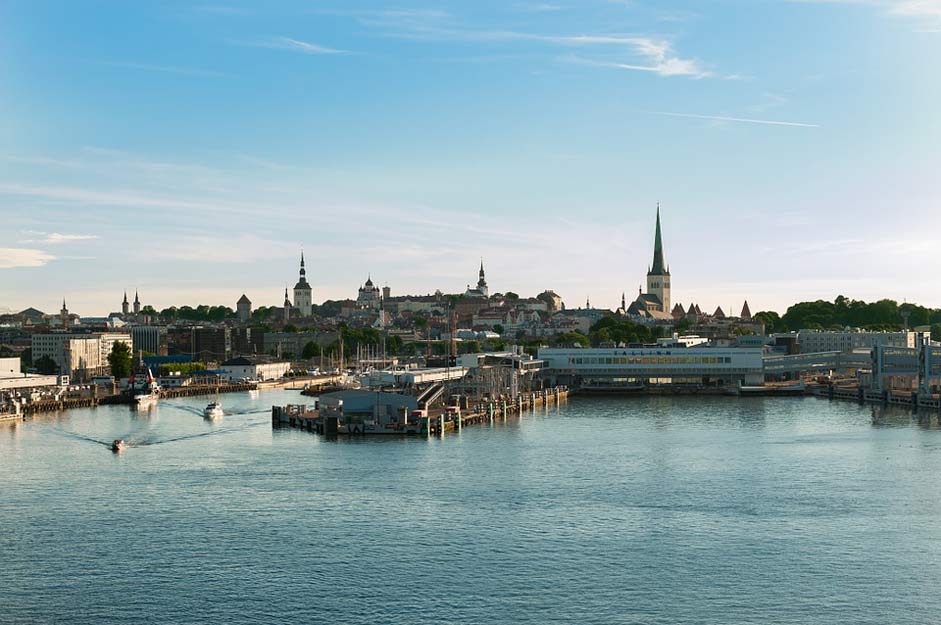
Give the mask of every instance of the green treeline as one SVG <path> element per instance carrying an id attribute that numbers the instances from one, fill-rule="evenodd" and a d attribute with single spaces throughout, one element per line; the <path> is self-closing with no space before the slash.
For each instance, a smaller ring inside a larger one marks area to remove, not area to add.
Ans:
<path id="1" fill-rule="evenodd" d="M 852 327 L 873 330 L 902 330 L 906 324 L 905 316 L 907 315 L 907 327 L 912 328 L 919 326 L 940 326 L 932 331 L 941 330 L 941 309 L 932 309 L 908 303 L 899 304 L 894 300 L 885 299 L 870 303 L 839 296 L 832 302 L 823 301 L 803 302 L 793 305 L 781 317 L 775 312 L 766 311 L 755 314 L 755 318 L 765 323 L 766 332 L 778 332 L 795 331 L 803 329 L 841 329 L 845 327 Z"/>

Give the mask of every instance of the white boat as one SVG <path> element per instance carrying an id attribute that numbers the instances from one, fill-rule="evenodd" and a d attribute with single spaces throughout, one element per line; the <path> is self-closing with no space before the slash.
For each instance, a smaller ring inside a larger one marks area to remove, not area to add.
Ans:
<path id="1" fill-rule="evenodd" d="M 207 405 L 203 412 L 204 417 L 208 419 L 212 419 L 221 418 L 224 414 L 223 408 L 219 402 L 213 401 Z"/>
<path id="2" fill-rule="evenodd" d="M 160 396 L 155 392 L 149 393 L 142 393 L 133 395 L 134 404 L 138 406 L 148 405 L 156 401 Z"/>
<path id="3" fill-rule="evenodd" d="M 156 401 L 159 397 L 160 388 L 154 378 L 150 369 L 148 367 L 146 378 L 140 381 L 135 381 L 135 375 L 132 373 L 129 380 L 129 386 L 131 390 L 134 404 L 139 405 L 146 405 Z"/>

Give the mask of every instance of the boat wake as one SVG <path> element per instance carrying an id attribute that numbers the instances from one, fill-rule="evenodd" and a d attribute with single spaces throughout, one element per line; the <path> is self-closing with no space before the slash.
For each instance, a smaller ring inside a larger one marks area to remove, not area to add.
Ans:
<path id="1" fill-rule="evenodd" d="M 137 431 L 123 437 L 119 436 L 107 441 L 97 439 L 68 430 L 58 428 L 52 431 L 72 439 L 84 441 L 101 445 L 107 448 L 112 448 L 115 440 L 122 440 L 124 447 L 144 447 L 217 435 L 241 432 L 256 427 L 267 425 L 267 421 L 257 421 L 229 427 L 219 428 L 203 432 L 167 438 L 159 438 L 151 436 L 141 435 Z"/>
<path id="2" fill-rule="evenodd" d="M 181 441 L 217 435 L 226 434 L 244 431 L 251 428 L 267 424 L 267 422 L 254 422 L 238 426 L 219 428 L 204 432 L 163 439 L 146 439 L 134 441 L 129 441 L 129 446 L 140 447 L 149 446 Z"/>

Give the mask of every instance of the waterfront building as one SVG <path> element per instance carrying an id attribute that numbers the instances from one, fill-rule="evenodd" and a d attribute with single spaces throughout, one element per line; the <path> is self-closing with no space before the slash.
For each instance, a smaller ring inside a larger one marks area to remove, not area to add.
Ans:
<path id="1" fill-rule="evenodd" d="M 230 381 L 237 381 L 243 379 L 252 379 L 261 381 L 276 380 L 284 376 L 291 368 L 290 362 L 284 361 L 262 356 L 239 356 L 220 363 L 220 369 Z"/>
<path id="2" fill-rule="evenodd" d="M 917 333 L 913 331 L 883 332 L 876 332 L 857 330 L 829 331 L 817 330 L 800 330 L 797 335 L 797 343 L 801 353 L 838 352 L 847 352 L 857 349 L 872 348 L 877 346 L 915 348 L 917 344 Z"/>
<path id="3" fill-rule="evenodd" d="M 236 308 L 237 312 L 237 316 L 240 323 L 246 323 L 250 320 L 252 311 L 252 303 L 244 293 L 237 302 Z"/>
<path id="4" fill-rule="evenodd" d="M 99 333 L 77 334 L 62 333 L 34 334 L 32 338 L 32 356 L 34 361 L 47 356 L 59 367 L 61 375 L 68 375 L 72 380 L 87 381 L 92 377 L 106 373 L 109 369 L 108 358 L 115 342 L 124 342 L 130 349 L 134 349 L 131 334 L 114 332 L 115 333 Z"/>
<path id="5" fill-rule="evenodd" d="M 631 387 L 649 384 L 664 384 L 726 387 L 741 384 L 760 384 L 763 380 L 763 348 L 731 348 L 650 346 L 639 348 L 602 348 L 598 349 L 546 348 L 539 350 L 538 359 L 546 361 L 549 375 L 553 384 L 561 383 L 576 386 L 603 388 Z"/>
<path id="6" fill-rule="evenodd" d="M 37 375 L 21 373 L 21 360 L 18 356 L 14 358 L 0 358 L 0 392 L 8 392 L 16 390 L 23 390 L 57 385 L 60 382 L 58 376 L 52 375 Z M 0 400 L 0 408 L 4 402 Z"/>
<path id="7" fill-rule="evenodd" d="M 302 250 L 300 260 L 299 279 L 293 290 L 294 300 L 294 305 L 301 317 L 309 317 L 312 313 L 312 289 L 306 278 L 306 272 L 304 256 Z"/>

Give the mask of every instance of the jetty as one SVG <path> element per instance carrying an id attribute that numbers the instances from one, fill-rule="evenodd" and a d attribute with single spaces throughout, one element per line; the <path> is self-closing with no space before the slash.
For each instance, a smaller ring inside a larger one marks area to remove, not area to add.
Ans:
<path id="1" fill-rule="evenodd" d="M 429 407 L 417 407 L 417 398 L 402 394 L 362 391 L 342 392 L 323 396 L 312 406 L 297 404 L 272 407 L 272 427 L 277 428 L 293 428 L 328 436 L 358 436 L 381 435 L 416 436 L 438 436 L 459 431 L 468 426 L 491 424 L 532 409 L 556 404 L 568 400 L 569 388 L 560 386 L 549 389 L 520 394 L 516 398 L 500 396 L 468 402 L 466 398 L 452 405 Z M 361 406 L 350 406 L 352 400 L 361 399 Z"/>

